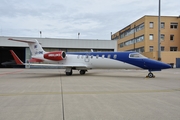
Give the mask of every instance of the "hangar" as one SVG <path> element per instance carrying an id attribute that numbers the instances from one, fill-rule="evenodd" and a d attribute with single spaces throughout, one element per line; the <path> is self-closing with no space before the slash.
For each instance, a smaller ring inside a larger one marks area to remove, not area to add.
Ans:
<path id="1" fill-rule="evenodd" d="M 23 62 L 28 61 L 26 60 L 30 59 L 31 55 L 28 45 L 25 43 L 11 41 L 7 40 L 10 38 L 19 39 L 37 39 L 44 49 L 46 51 L 55 51 L 62 50 L 66 52 L 70 52 L 87 51 L 91 51 L 92 48 L 94 52 L 95 51 L 117 51 L 117 41 L 108 40 L 82 39 L 71 39 L 53 38 L 42 38 L 24 37 L 14 37 L 0 36 L 0 68 L 15 67 L 11 65 L 14 63 L 12 55 L 11 55 L 9 50 L 14 50 L 14 51 Z"/>

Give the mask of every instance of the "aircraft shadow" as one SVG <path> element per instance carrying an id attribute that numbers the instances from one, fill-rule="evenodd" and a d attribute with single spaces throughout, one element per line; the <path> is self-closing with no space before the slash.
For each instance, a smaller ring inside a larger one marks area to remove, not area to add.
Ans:
<path id="1" fill-rule="evenodd" d="M 74 74 L 70 76 L 66 76 L 66 74 L 64 73 L 47 73 L 49 74 L 45 73 L 26 73 L 22 76 L 19 77 L 24 78 L 48 78 L 63 77 L 73 77 L 71 78 L 76 77 L 86 77 L 84 78 L 89 77 L 97 77 L 101 78 L 105 77 L 112 78 L 134 78 L 138 79 L 136 78 L 142 79 L 146 77 L 142 75 L 140 76 L 135 75 L 133 76 L 120 74 L 118 75 L 106 75 L 102 74 L 104 75 L 97 73 L 86 73 L 85 75 L 81 75 L 78 73 L 76 74 L 75 72 Z"/>

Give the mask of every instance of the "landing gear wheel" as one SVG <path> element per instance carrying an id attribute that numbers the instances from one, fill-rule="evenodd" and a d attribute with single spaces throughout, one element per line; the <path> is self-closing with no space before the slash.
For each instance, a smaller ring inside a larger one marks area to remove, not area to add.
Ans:
<path id="1" fill-rule="evenodd" d="M 80 70 L 80 74 L 83 75 L 86 73 L 86 70 Z"/>
<path id="2" fill-rule="evenodd" d="M 149 78 L 154 78 L 156 76 L 152 75 L 154 74 L 150 72 L 147 76 Z"/>
<path id="3" fill-rule="evenodd" d="M 66 72 L 67 77 L 68 76 L 72 75 L 72 69 L 70 72 Z"/>

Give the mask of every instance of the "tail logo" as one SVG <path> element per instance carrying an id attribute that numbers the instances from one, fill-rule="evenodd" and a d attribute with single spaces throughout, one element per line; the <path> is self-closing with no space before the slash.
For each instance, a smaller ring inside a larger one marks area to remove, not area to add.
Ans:
<path id="1" fill-rule="evenodd" d="M 36 52 L 34 53 L 36 54 L 43 54 L 43 51 L 38 51 Z"/>

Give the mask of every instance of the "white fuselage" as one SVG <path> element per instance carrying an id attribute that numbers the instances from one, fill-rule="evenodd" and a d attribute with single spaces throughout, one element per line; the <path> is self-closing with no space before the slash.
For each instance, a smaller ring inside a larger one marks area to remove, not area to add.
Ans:
<path id="1" fill-rule="evenodd" d="M 67 54 L 66 59 L 59 61 L 54 61 L 42 58 L 44 56 L 36 56 L 36 58 L 40 59 L 44 59 L 44 63 L 51 64 L 58 64 L 66 66 L 67 65 L 71 64 L 78 65 L 82 65 L 87 66 L 87 69 L 139 69 L 139 67 L 123 62 L 117 60 L 106 58 L 100 57 L 96 58 L 94 55 L 93 57 L 89 56 L 88 57 L 81 55 L 77 55 Z M 78 70 L 78 67 L 77 68 Z"/>

